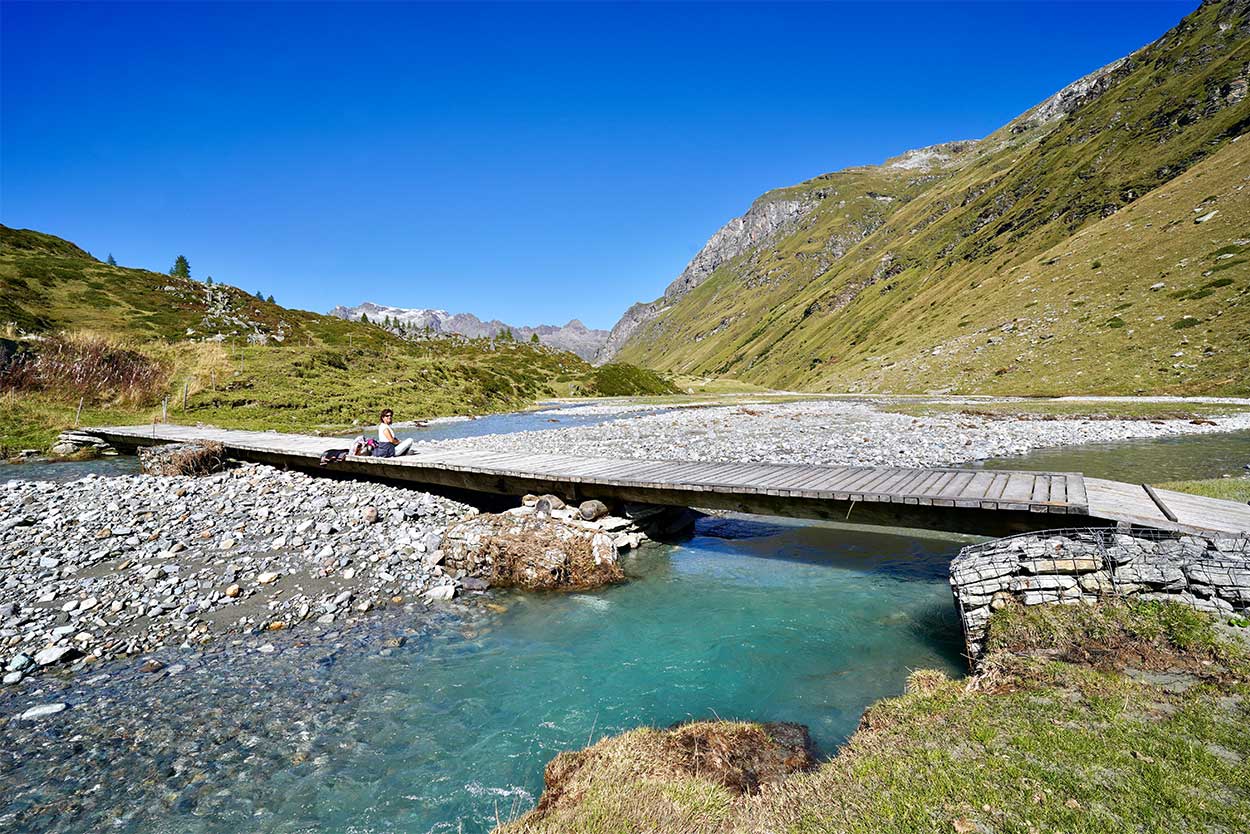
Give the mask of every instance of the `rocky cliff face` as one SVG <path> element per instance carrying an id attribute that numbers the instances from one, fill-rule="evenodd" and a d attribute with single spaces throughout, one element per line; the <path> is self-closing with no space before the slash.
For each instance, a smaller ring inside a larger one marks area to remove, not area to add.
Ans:
<path id="1" fill-rule="evenodd" d="M 793 227 L 815 204 L 813 200 L 771 199 L 766 195 L 756 202 L 747 213 L 730 221 L 719 229 L 687 265 L 683 271 L 666 289 L 663 297 L 649 303 L 638 303 L 630 307 L 610 332 L 595 358 L 597 365 L 610 361 L 638 327 L 653 319 L 704 281 L 721 265 L 772 238 L 781 230 Z"/>
<path id="2" fill-rule="evenodd" d="M 465 313 L 452 314 L 444 310 L 401 308 L 366 302 L 356 306 L 336 306 L 329 314 L 344 319 L 358 320 L 363 313 L 372 321 L 379 322 L 390 318 L 418 331 L 427 329 L 433 333 L 456 333 L 470 338 L 493 337 L 506 330 L 510 330 L 517 341 L 528 341 L 537 333 L 540 342 L 562 350 L 566 350 L 590 361 L 608 338 L 609 331 L 588 328 L 580 321 L 575 319 L 562 326 L 545 325 L 526 327 L 510 325 L 497 320 L 483 321 L 473 314 Z"/>

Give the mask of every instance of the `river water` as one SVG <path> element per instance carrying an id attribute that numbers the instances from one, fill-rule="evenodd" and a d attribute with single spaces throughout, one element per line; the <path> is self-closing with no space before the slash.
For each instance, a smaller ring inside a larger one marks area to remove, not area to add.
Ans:
<path id="1" fill-rule="evenodd" d="M 589 594 L 491 594 L 490 607 L 470 605 L 429 622 L 383 614 L 369 634 L 255 636 L 205 654 L 170 650 L 160 655 L 178 674 L 145 675 L 119 663 L 99 682 L 47 679 L 40 702 L 67 701 L 69 711 L 38 723 L 12 721 L 0 736 L 0 829 L 6 819 L 19 830 L 171 832 L 300 831 L 353 832 L 479 832 L 531 805 L 541 791 L 543 767 L 557 752 L 640 725 L 664 726 L 693 718 L 759 718 L 806 722 L 821 752 L 828 754 L 853 731 L 866 705 L 899 692 L 910 669 L 930 667 L 961 674 L 959 629 L 945 575 L 959 540 L 841 530 L 827 526 L 754 519 L 704 519 L 693 537 L 679 545 L 645 548 L 625 559 L 628 583 Z M 387 636 L 407 633 L 407 645 L 385 649 Z M 0 694 L 0 715 L 19 711 L 18 698 L 8 707 Z M 264 642 L 277 647 L 271 655 L 257 653 Z"/>
<path id="2" fill-rule="evenodd" d="M 531 806 L 541 791 L 543 766 L 558 752 L 634 727 L 713 717 L 797 721 L 808 725 L 821 753 L 830 755 L 853 730 L 868 703 L 901 692 L 909 670 L 926 667 L 962 674 L 959 631 L 947 582 L 948 562 L 966 539 L 761 518 L 706 518 L 688 540 L 625 556 L 628 583 L 588 594 L 491 593 L 484 604 L 453 604 L 429 614 L 386 612 L 364 628 L 315 636 L 300 631 L 247 637 L 200 652 L 170 649 L 161 656 L 175 673 L 140 674 L 133 664 L 114 664 L 97 678 L 43 678 L 37 702 L 66 701 L 69 711 L 41 722 L 0 721 L 0 829 L 35 831 L 212 832 L 479 832 Z M 1092 475 L 1150 480 L 1211 476 L 1236 471 L 1250 458 L 1250 432 L 1045 451 L 985 466 L 1083 470 Z M 10 716 L 32 703 L 28 686 L 23 693 L 0 693 L 0 716 Z M 533 429 L 549 417 L 532 414 L 510 418 L 516 429 Z M 487 418 L 463 426 L 499 431 Z"/>

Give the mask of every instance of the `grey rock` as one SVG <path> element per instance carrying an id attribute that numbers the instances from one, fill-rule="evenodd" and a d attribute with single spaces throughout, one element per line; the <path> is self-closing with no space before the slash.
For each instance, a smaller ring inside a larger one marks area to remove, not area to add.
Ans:
<path id="1" fill-rule="evenodd" d="M 456 588 L 452 585 L 440 585 L 429 589 L 423 595 L 425 599 L 432 601 L 445 601 L 453 599 L 456 594 Z"/>
<path id="2" fill-rule="evenodd" d="M 70 662 L 82 656 L 82 652 L 74 646 L 53 646 L 45 649 L 37 653 L 34 658 L 35 663 L 41 667 Z"/>
<path id="3" fill-rule="evenodd" d="M 588 521 L 594 521 L 607 515 L 609 511 L 608 507 L 603 502 L 593 499 L 582 502 L 579 506 L 578 510 L 582 519 Z"/>
<path id="4" fill-rule="evenodd" d="M 41 705 L 29 708 L 19 716 L 21 720 L 36 720 L 51 716 L 64 711 L 69 707 L 66 703 L 61 702 Z"/>

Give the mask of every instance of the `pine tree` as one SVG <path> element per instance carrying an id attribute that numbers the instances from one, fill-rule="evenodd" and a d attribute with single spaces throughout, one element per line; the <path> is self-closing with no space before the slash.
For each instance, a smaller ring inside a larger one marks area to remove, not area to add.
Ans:
<path id="1" fill-rule="evenodd" d="M 366 314 L 362 312 L 360 319 L 360 323 L 370 324 L 369 320 Z"/>
<path id="2" fill-rule="evenodd" d="M 533 333 L 530 338 L 531 343 L 538 344 L 540 341 L 538 333 Z"/>
<path id="3" fill-rule="evenodd" d="M 264 301 L 264 297 L 263 293 L 259 290 L 257 290 L 255 294 L 256 299 L 259 300 Z"/>
<path id="4" fill-rule="evenodd" d="M 191 278 L 189 262 L 184 255 L 179 255 L 169 273 L 172 276 L 184 278 Z"/>
<path id="5" fill-rule="evenodd" d="M 117 263 L 113 255 L 110 253 L 107 258 L 107 264 L 111 266 L 116 266 Z"/>
<path id="6" fill-rule="evenodd" d="M 276 303 L 273 295 L 271 294 L 266 299 L 267 303 L 273 304 Z"/>
<path id="7" fill-rule="evenodd" d="M 213 284 L 213 278 L 210 276 L 208 276 L 205 282 L 207 286 L 212 286 Z"/>

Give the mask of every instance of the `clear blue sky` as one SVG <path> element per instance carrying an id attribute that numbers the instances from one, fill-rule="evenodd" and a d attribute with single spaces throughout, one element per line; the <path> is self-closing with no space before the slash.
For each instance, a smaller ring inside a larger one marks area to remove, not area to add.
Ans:
<path id="1" fill-rule="evenodd" d="M 317 310 L 364 301 L 472 312 L 517 324 L 560 323 L 577 316 L 591 326 L 610 327 L 630 302 L 655 298 L 716 229 L 765 191 L 850 165 L 877 162 L 911 147 L 984 135 L 1067 83 L 1159 36 L 1198 3 L 915 3 L 749 5 L 470 4 L 0 3 L 0 223 L 54 233 L 122 264 L 166 271 L 180 252 L 189 258 L 193 273 L 270 294 L 288 306 Z"/>

